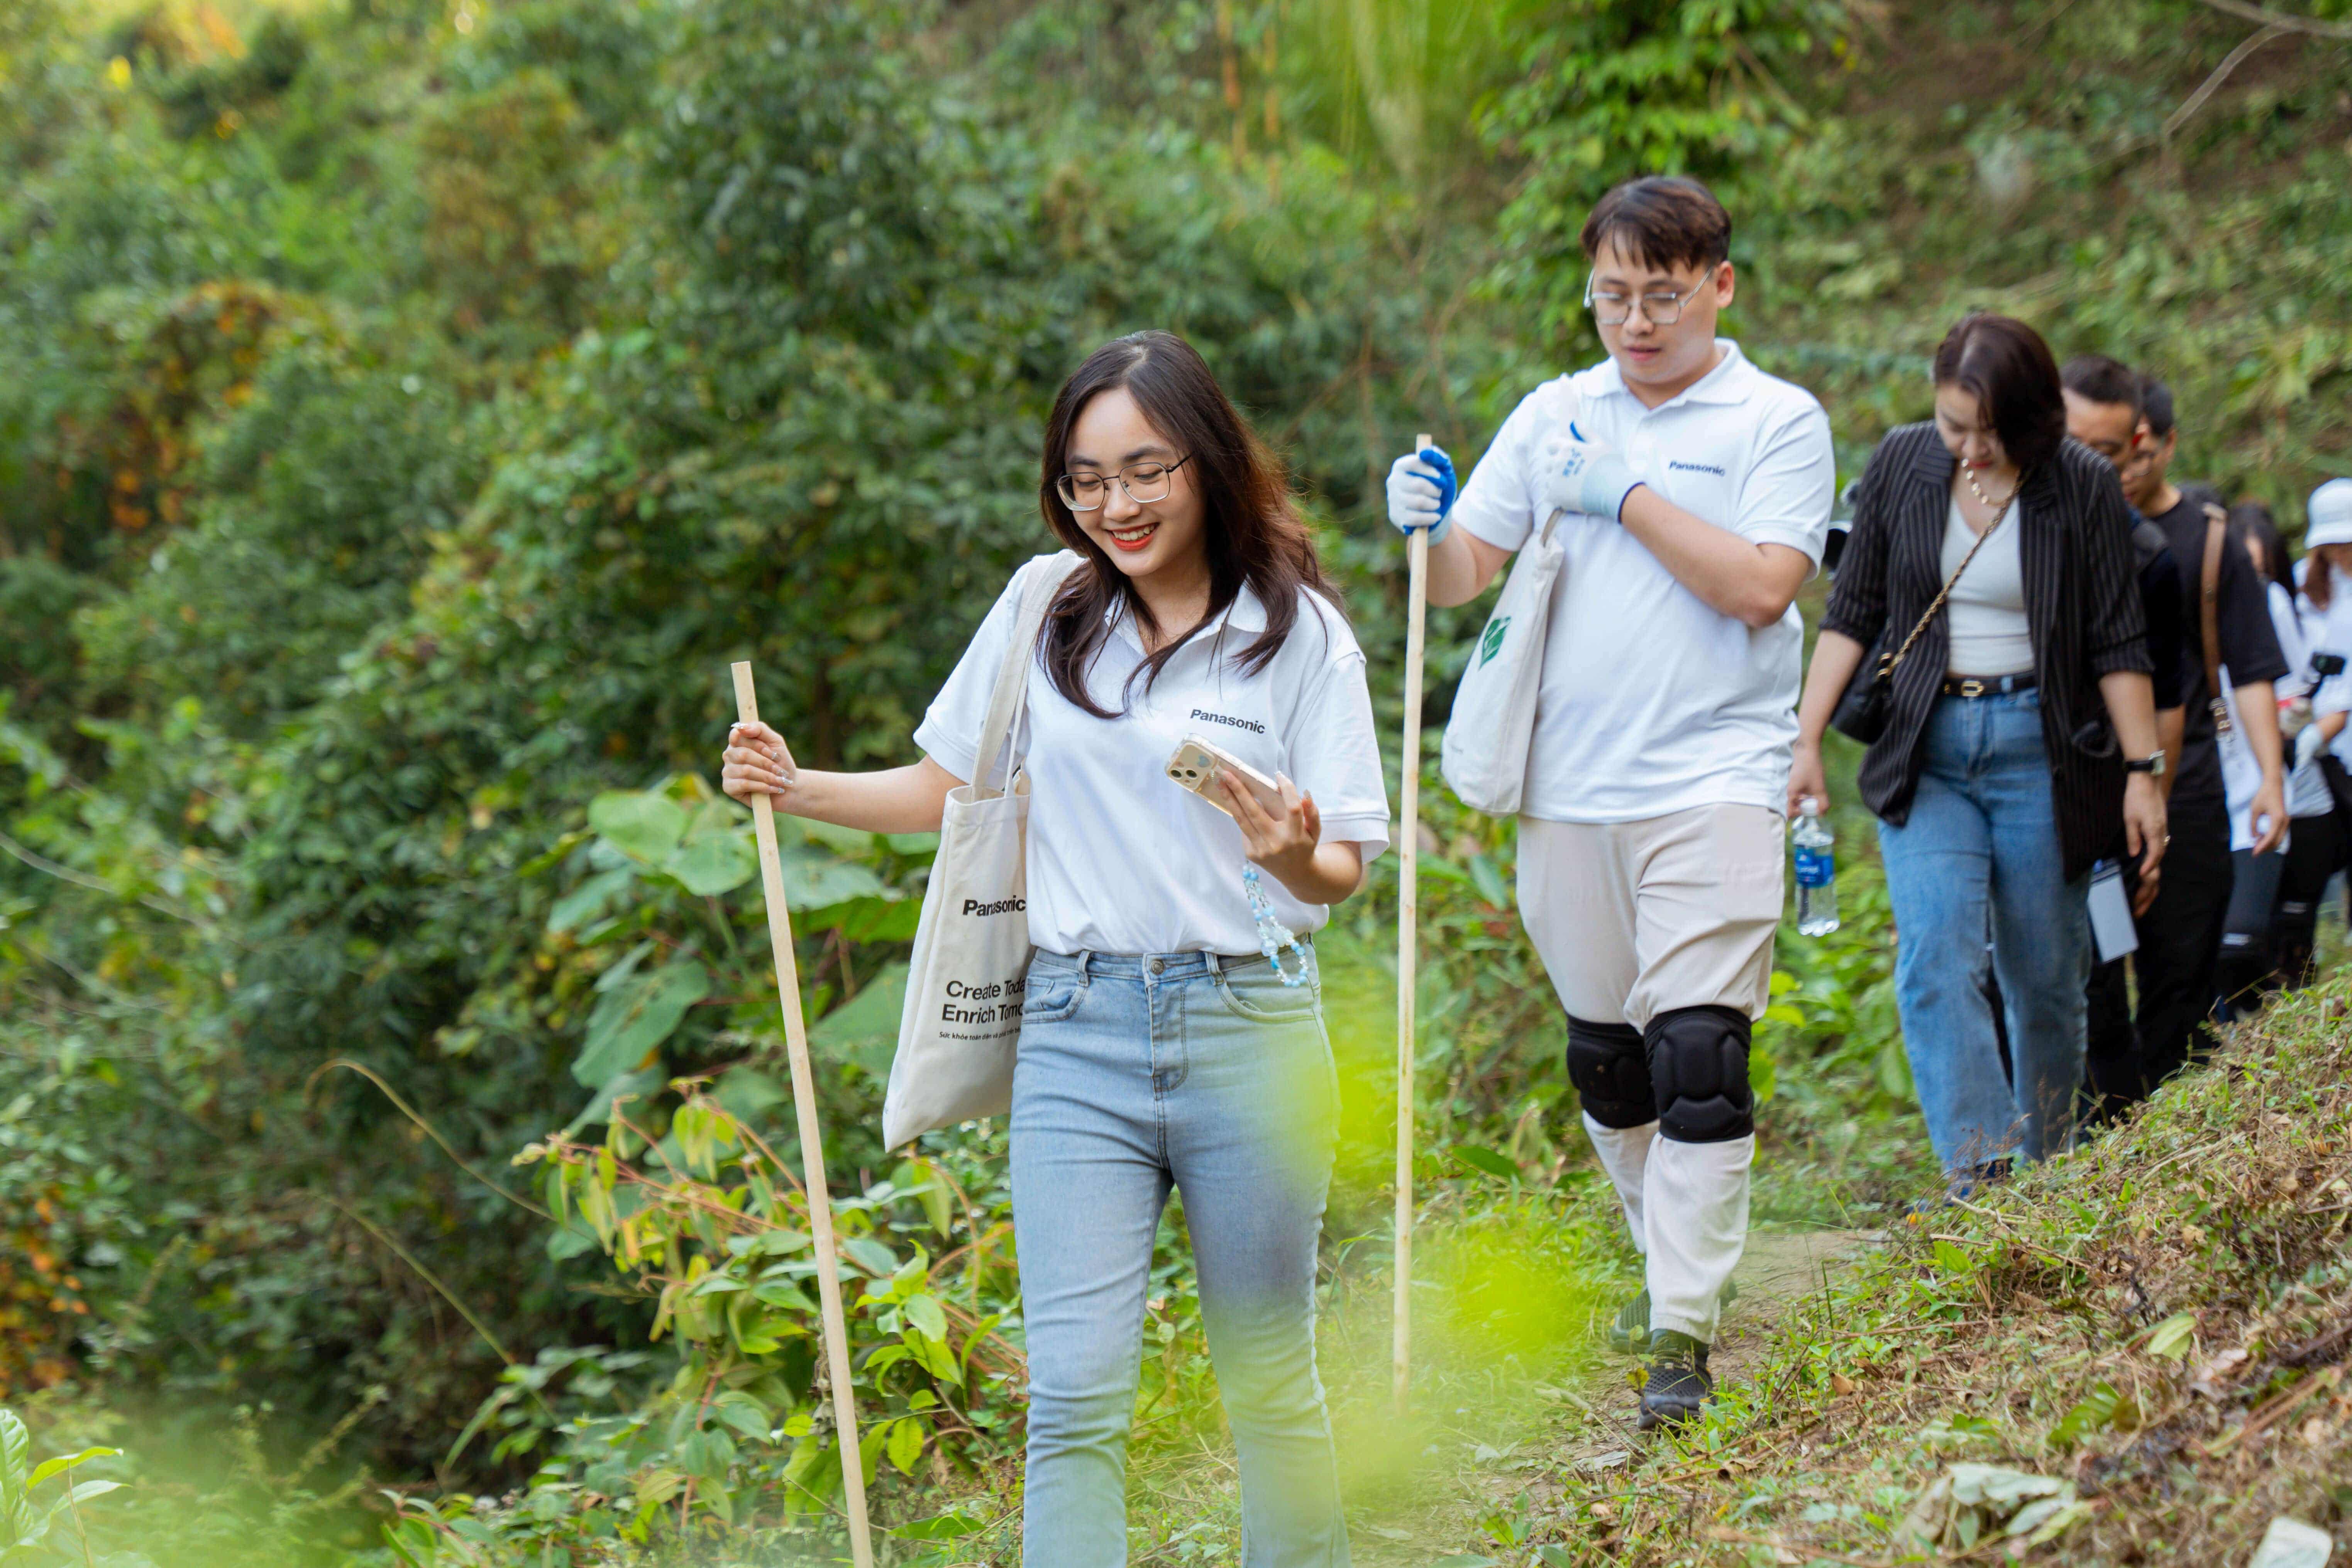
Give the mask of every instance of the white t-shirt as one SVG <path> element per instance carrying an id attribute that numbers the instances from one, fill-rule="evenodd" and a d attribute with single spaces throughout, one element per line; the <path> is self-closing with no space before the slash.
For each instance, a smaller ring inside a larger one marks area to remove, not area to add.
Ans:
<path id="1" fill-rule="evenodd" d="M 1201 735 L 1270 777 L 1281 771 L 1319 806 L 1322 841 L 1356 842 L 1369 862 L 1387 846 L 1390 815 L 1361 651 L 1339 612 L 1317 594 L 1301 589 L 1299 612 L 1278 653 L 1256 674 L 1244 674 L 1234 660 L 1266 625 L 1262 603 L 1246 586 L 1218 624 L 1200 632 L 1170 660 L 1152 687 L 1125 685 L 1145 654 L 1121 614 L 1089 674 L 1088 694 L 1119 718 L 1099 720 L 1067 701 L 1034 658 L 1028 676 L 1025 762 L 1031 786 L 1026 842 L 1027 913 L 1032 942 L 1051 952 L 1256 954 L 1261 944 L 1242 882 L 1245 842 L 1233 820 L 1165 775 L 1167 761 L 1187 736 Z M 958 779 L 974 778 L 982 721 L 1018 614 L 1018 574 L 980 627 L 914 736 L 919 747 Z M 1326 924 L 1328 907 L 1298 903 L 1271 874 L 1259 879 L 1277 919 L 1300 934 Z"/>
<path id="2" fill-rule="evenodd" d="M 1708 804 L 1783 806 L 1801 673 L 1802 623 L 1795 607 L 1760 631 L 1706 605 L 1615 521 L 1572 514 L 1557 530 L 1566 560 L 1553 598 L 1523 813 L 1542 819 L 1589 823 L 1643 820 Z M 1614 450 L 1657 494 L 1695 515 L 1757 543 L 1786 544 L 1819 564 L 1832 509 L 1835 467 L 1828 417 L 1809 392 L 1755 369 L 1731 340 L 1717 340 L 1722 361 L 1703 380 L 1654 410 L 1628 392 L 1612 360 L 1542 384 L 1507 417 L 1464 489 L 1454 514 L 1473 536 L 1514 552 L 1544 520 L 1535 514 L 1545 490 L 1544 454 L 1562 428 L 1566 387 L 1577 394 L 1576 424 L 1588 439 Z"/>
<path id="3" fill-rule="evenodd" d="M 2310 655 L 2331 653 L 2352 658 L 2352 585 L 2337 574 L 2328 608 L 2325 612 L 2299 595 L 2297 605 Z M 2315 717 L 2352 710 L 2352 670 L 2325 679 L 2312 695 Z M 2330 750 L 2341 763 L 2352 768 L 2352 722 L 2338 732 Z M 2296 563 L 2297 583 L 2303 582 L 2308 557 Z M 2309 658 L 2298 673 L 2307 673 Z"/>
<path id="4" fill-rule="evenodd" d="M 1967 562 L 1967 568 L 1954 584 L 1946 605 L 1949 648 L 1947 673 L 1957 676 L 2000 676 L 2034 670 L 2034 653 L 2025 604 L 2015 502 L 1996 521 L 1990 538 L 1983 538 L 1969 525 L 1956 498 L 1950 502 L 1939 567 L 1946 581 Z"/>
<path id="5" fill-rule="evenodd" d="M 2262 782 L 2262 770 L 2246 738 L 2242 710 L 2226 666 L 2221 671 L 2224 701 L 2232 721 L 2229 734 L 2217 737 L 2227 808 L 2231 818 L 2232 850 L 2251 850 L 2259 836 L 2249 809 Z M 2281 651 L 2290 672 L 2273 686 L 2275 693 L 2290 696 L 2299 689 L 2310 661 L 2292 597 L 2275 582 L 2267 584 L 2267 605 Z M 2289 817 L 2323 814 L 2333 805 L 2315 757 L 2306 769 L 2296 770 L 2288 779 L 2285 790 Z"/>

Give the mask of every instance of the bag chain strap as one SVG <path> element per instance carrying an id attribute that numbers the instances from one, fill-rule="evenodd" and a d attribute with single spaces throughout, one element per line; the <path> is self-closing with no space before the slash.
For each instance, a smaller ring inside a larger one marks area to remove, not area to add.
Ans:
<path id="1" fill-rule="evenodd" d="M 1887 679 L 1907 656 L 1913 646 L 1945 603 L 1962 574 L 2007 517 L 2007 506 L 1979 535 L 1961 562 L 1947 580 L 1898 649 L 1891 655 L 1883 656 L 1877 678 Z M 2013 492 L 2009 504 L 2015 504 Z"/>

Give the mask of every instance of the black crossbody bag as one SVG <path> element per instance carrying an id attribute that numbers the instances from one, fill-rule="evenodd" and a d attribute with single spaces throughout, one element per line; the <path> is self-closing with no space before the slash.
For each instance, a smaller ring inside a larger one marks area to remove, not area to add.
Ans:
<path id="1" fill-rule="evenodd" d="M 2011 509 L 2007 508 L 1984 530 L 1897 648 L 1888 651 L 1891 631 L 1883 631 L 1870 653 L 1849 681 L 1830 720 L 1831 725 L 1841 733 L 1867 746 L 1874 743 L 1884 735 L 1891 718 L 1893 702 L 1892 678 L 1921 635 L 1948 600 L 1950 593 L 1977 553 L 2005 520 Z"/>

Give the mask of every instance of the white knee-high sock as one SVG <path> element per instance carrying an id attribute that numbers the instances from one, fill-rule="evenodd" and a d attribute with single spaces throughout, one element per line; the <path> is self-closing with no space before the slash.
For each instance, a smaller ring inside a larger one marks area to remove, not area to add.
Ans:
<path id="1" fill-rule="evenodd" d="M 1643 1211 L 1647 1231 L 1647 1275 L 1653 1331 L 1675 1331 L 1712 1344 L 1717 1326 L 1719 1296 L 1741 1257 L 1748 1221 L 1750 1173 L 1755 1143 L 1753 1135 L 1717 1142 L 1690 1143 L 1658 1138 L 1646 1162 Z"/>
<path id="2" fill-rule="evenodd" d="M 1598 1122 L 1589 1114 L 1582 1115 L 1583 1125 L 1600 1160 L 1619 1196 L 1636 1250 L 1647 1253 L 1648 1244 L 1644 1225 L 1644 1194 L 1645 1170 L 1658 1125 L 1654 1121 L 1631 1129 L 1612 1129 Z"/>

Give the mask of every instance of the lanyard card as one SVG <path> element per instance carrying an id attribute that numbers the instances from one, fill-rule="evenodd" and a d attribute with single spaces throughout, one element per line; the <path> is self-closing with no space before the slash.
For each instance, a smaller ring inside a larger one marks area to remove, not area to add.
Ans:
<path id="1" fill-rule="evenodd" d="M 2137 937 L 2118 862 L 2105 859 L 2095 867 L 2088 895 L 2088 909 L 2099 961 L 2105 963 L 2118 959 L 2137 951 Z"/>

